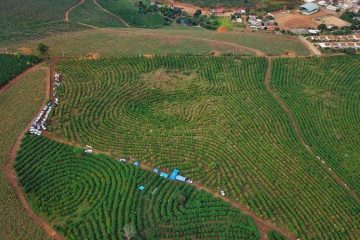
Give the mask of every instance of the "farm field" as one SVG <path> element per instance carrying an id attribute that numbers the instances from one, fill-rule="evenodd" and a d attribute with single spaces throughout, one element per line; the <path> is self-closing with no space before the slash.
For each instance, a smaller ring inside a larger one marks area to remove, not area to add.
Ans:
<path id="1" fill-rule="evenodd" d="M 82 149 L 73 148 L 44 138 L 28 134 L 23 141 L 21 149 L 18 154 L 15 166 L 20 182 L 24 189 L 33 208 L 40 214 L 45 216 L 63 236 L 69 239 L 175 239 L 237 239 L 252 240 L 259 239 L 259 233 L 252 219 L 226 203 L 214 198 L 210 194 L 197 190 L 188 184 L 171 182 L 151 173 L 102 155 L 85 155 Z M 131 229 L 131 225 L 136 234 L 130 238 L 122 236 L 126 229 Z M 144 192 L 138 189 L 141 184 L 145 187 Z"/>
<path id="2" fill-rule="evenodd" d="M 156 13 L 151 13 L 151 12 L 144 14 L 139 13 L 138 7 L 131 1 L 127 0 L 97 0 L 100 5 L 107 10 L 120 17 L 125 21 L 132 27 L 136 27 L 155 28 L 163 26 L 165 22 L 164 17 Z"/>
<path id="3" fill-rule="evenodd" d="M 359 123 L 360 117 L 360 94 L 358 90 L 360 89 L 360 59 L 358 55 L 353 56 L 342 56 L 318 58 L 314 58 L 303 61 L 300 59 L 278 59 L 274 61 L 272 72 L 272 84 L 282 98 L 293 111 L 307 144 L 345 181 L 349 187 L 354 189 L 360 197 L 360 148 L 358 147 L 360 143 L 360 127 Z"/>
<path id="4" fill-rule="evenodd" d="M 86 1 L 74 9 L 69 13 L 69 18 L 71 21 L 78 22 L 98 27 L 125 27 L 125 25 L 117 18 L 105 12 L 96 5 L 93 0 L 86 0 Z"/>
<path id="5" fill-rule="evenodd" d="M 33 117 L 45 97 L 44 89 L 45 87 L 44 80 L 45 76 L 44 71 L 40 69 L 30 73 L 14 84 L 4 92 L 0 92 L 0 131 L 1 135 L 0 140 L 0 207 L 1 216 L 0 221 L 0 239 L 12 240 L 21 239 L 29 239 L 34 240 L 47 239 L 42 229 L 33 222 L 23 208 L 13 190 L 5 178 L 5 162 L 12 147 L 22 130 L 26 127 Z"/>
<path id="6" fill-rule="evenodd" d="M 73 31 L 83 30 L 85 27 L 66 22 L 63 23 L 65 11 L 77 2 L 77 0 L 34 0 L 30 1 L 26 0 L 2 0 L 0 3 L 0 27 L 2 30 L 0 33 L 0 46 L 11 43 L 27 40 L 37 39 L 37 38 L 49 36 L 55 33 L 63 33 Z"/>
<path id="7" fill-rule="evenodd" d="M 186 53 L 206 55 L 214 51 L 248 55 L 258 54 L 277 55 L 282 55 L 290 52 L 300 56 L 309 54 L 309 52 L 303 44 L 298 39 L 291 37 L 282 37 L 271 34 L 249 33 L 220 33 L 201 30 L 191 30 L 185 29 L 181 30 L 167 29 L 148 30 L 130 29 L 97 29 L 46 38 L 39 41 L 9 45 L 8 48 L 11 51 L 18 51 L 25 47 L 35 52 L 38 42 L 44 42 L 51 47 L 51 53 L 55 56 L 62 56 L 63 50 L 66 57 L 79 57 L 96 53 L 102 57 L 125 55 L 129 56 L 143 54 L 182 54 Z"/>
<path id="8" fill-rule="evenodd" d="M 169 169 L 177 167 L 187 176 L 209 187 L 215 188 L 222 187 L 230 198 L 240 201 L 261 217 L 286 227 L 302 239 L 357 239 L 360 235 L 359 229 L 358 203 L 349 196 L 347 191 L 334 180 L 306 150 L 297 139 L 286 115 L 267 91 L 263 82 L 268 62 L 263 58 L 245 58 L 186 56 L 168 56 L 151 58 L 133 57 L 93 60 L 69 60 L 60 62 L 56 70 L 64 75 L 63 86 L 59 94 L 61 101 L 60 107 L 56 108 L 48 129 L 54 134 L 67 140 L 93 146 L 97 149 L 110 152 L 114 156 L 130 156 L 142 162 Z"/>
<path id="9" fill-rule="evenodd" d="M 20 73 L 40 60 L 39 58 L 35 56 L 15 55 L 4 54 L 0 54 L 0 87 L 6 84 L 10 80 Z"/>

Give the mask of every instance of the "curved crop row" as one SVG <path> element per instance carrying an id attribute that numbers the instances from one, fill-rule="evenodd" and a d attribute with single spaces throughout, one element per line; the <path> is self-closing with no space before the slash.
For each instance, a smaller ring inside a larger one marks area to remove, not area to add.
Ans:
<path id="1" fill-rule="evenodd" d="M 211 188 L 223 188 L 228 196 L 240 201 L 261 217 L 285 226 L 303 239 L 355 239 L 359 237 L 358 205 L 321 167 L 299 142 L 285 113 L 266 90 L 263 82 L 267 63 L 264 58 L 243 58 L 237 59 L 225 57 L 220 58 L 185 56 L 169 56 L 165 57 L 145 58 L 140 57 L 60 62 L 57 70 L 64 74 L 63 88 L 60 92 L 62 102 L 55 112 L 49 129 L 55 133 L 73 141 L 91 145 L 97 149 L 111 152 L 114 156 L 131 156 L 140 161 L 166 168 L 178 168 L 187 176 Z"/>
<path id="2" fill-rule="evenodd" d="M 15 168 L 20 182 L 33 208 L 39 213 L 46 216 L 52 225 L 68 239 L 123 239 L 129 231 L 134 233 L 133 239 L 241 239 L 252 240 L 259 239 L 259 234 L 255 224 L 250 217 L 246 216 L 238 210 L 204 192 L 196 190 L 190 185 L 168 181 L 156 175 L 127 164 L 122 163 L 101 155 L 86 155 L 82 149 L 78 149 L 54 142 L 42 137 L 27 135 L 24 139 L 16 160 Z M 139 185 L 144 185 L 145 191 L 138 190 Z"/>
<path id="3" fill-rule="evenodd" d="M 360 119 L 360 57 L 356 55 L 354 56 L 341 56 L 321 58 L 312 58 L 305 61 L 298 59 L 280 59 L 274 61 L 271 79 L 274 88 L 293 111 L 298 122 L 302 133 L 308 145 L 314 150 L 316 154 L 328 164 L 346 183 L 350 187 L 360 196 L 360 135 L 360 127 L 359 123 Z"/>

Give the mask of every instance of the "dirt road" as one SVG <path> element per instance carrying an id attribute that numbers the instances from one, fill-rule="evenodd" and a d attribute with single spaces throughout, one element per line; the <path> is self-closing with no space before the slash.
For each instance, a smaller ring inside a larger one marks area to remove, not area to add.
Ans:
<path id="1" fill-rule="evenodd" d="M 18 137 L 14 145 L 8 155 L 5 167 L 5 175 L 7 180 L 13 188 L 23 207 L 27 212 L 33 221 L 37 224 L 41 226 L 44 230 L 48 237 L 55 240 L 61 240 L 64 238 L 59 234 L 41 217 L 35 214 L 27 201 L 27 200 L 23 193 L 21 188 L 18 183 L 16 174 L 13 168 L 13 164 L 15 160 L 18 151 L 20 147 L 21 141 L 27 131 L 30 127 L 33 120 L 37 117 L 35 116 L 34 118 L 25 129 L 23 129 L 21 133 Z M 49 83 L 50 76 L 50 72 L 48 68 L 42 66 L 41 68 L 39 64 L 31 69 L 29 69 L 21 75 L 17 76 L 12 82 L 16 82 L 17 81 L 31 71 L 35 69 L 44 69 L 46 72 L 46 96 L 49 96 L 50 90 L 50 81 Z M 46 97 L 39 108 L 37 114 L 41 112 L 47 101 L 47 97 Z"/>
<path id="2" fill-rule="evenodd" d="M 84 3 L 86 1 L 84 0 L 80 0 L 80 1 L 65 12 L 65 21 L 70 21 L 69 18 L 69 13 L 80 5 Z"/>
<path id="3" fill-rule="evenodd" d="M 121 21 L 124 25 L 124 26 L 129 27 L 131 27 L 127 22 L 117 15 L 103 8 L 97 1 L 98 0 L 93 0 L 94 4 L 95 4 L 103 11 L 111 15 Z"/>
<path id="4" fill-rule="evenodd" d="M 260 239 L 263 240 L 267 239 L 266 235 L 269 230 L 274 230 L 280 233 L 285 236 L 290 240 L 296 239 L 293 233 L 292 233 L 283 227 L 277 226 L 269 221 L 266 221 L 262 219 L 240 202 L 226 197 L 222 197 L 219 192 L 215 189 L 211 189 L 205 186 L 198 182 L 194 181 L 192 185 L 198 189 L 205 191 L 209 193 L 213 196 L 231 204 L 233 207 L 237 208 L 247 215 L 252 217 L 258 228 L 260 233 Z M 76 147 L 83 148 L 84 146 L 78 143 L 66 140 L 49 132 L 45 132 L 43 135 L 50 139 L 57 142 Z M 103 154 L 109 156 L 113 158 L 112 154 L 109 152 L 98 150 L 93 148 L 93 152 L 96 154 Z M 152 167 L 148 165 L 141 163 L 140 168 L 146 171 L 152 171 Z"/>
<path id="5" fill-rule="evenodd" d="M 331 169 L 324 159 L 320 159 L 317 155 L 306 143 L 299 128 L 298 124 L 292 112 L 286 105 L 283 101 L 272 89 L 270 85 L 271 72 L 272 60 L 270 57 L 266 57 L 268 61 L 268 64 L 265 78 L 264 83 L 269 94 L 270 93 L 280 106 L 282 110 L 286 113 L 290 121 L 292 127 L 295 132 L 297 137 L 300 142 L 311 155 L 316 159 L 317 159 L 321 167 L 340 185 L 348 192 L 350 196 L 360 204 L 360 199 L 358 195 L 351 189 L 346 185 L 344 180 L 343 180 L 333 171 Z"/>
<path id="6" fill-rule="evenodd" d="M 299 36 L 300 41 L 309 49 L 309 51 L 313 53 L 313 55 L 320 56 L 321 54 L 321 53 L 312 43 L 305 39 L 305 37 L 301 36 Z"/>
<path id="7" fill-rule="evenodd" d="M 42 63 L 40 62 L 27 69 L 20 74 L 18 75 L 7 83 L 7 84 L 0 88 L 0 94 L 4 92 L 8 89 L 13 85 L 16 83 L 30 72 L 34 71 L 38 69 Z"/>

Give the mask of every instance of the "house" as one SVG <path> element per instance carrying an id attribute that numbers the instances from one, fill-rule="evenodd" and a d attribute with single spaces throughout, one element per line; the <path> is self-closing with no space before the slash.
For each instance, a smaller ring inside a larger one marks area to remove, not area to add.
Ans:
<path id="1" fill-rule="evenodd" d="M 325 1 L 323 0 L 322 0 L 318 2 L 319 5 L 325 7 L 329 4 Z"/>
<path id="2" fill-rule="evenodd" d="M 309 3 L 314 3 L 316 1 L 314 0 L 304 0 L 304 2 Z"/>
<path id="3" fill-rule="evenodd" d="M 326 6 L 326 9 L 332 11 L 336 11 L 340 9 L 339 7 L 333 5 L 330 5 Z"/>
<path id="4" fill-rule="evenodd" d="M 171 180 L 175 180 L 177 175 L 178 175 L 180 171 L 178 169 L 174 169 L 171 174 L 169 178 Z"/>
<path id="5" fill-rule="evenodd" d="M 225 8 L 223 7 L 219 7 L 217 8 L 211 9 L 211 13 L 217 16 L 224 16 L 225 12 Z"/>
<path id="6" fill-rule="evenodd" d="M 246 9 L 244 8 L 237 8 L 235 9 L 234 9 L 233 13 L 236 14 L 246 14 Z"/>
<path id="7" fill-rule="evenodd" d="M 313 3 L 308 3 L 304 4 L 299 7 L 299 11 L 303 14 L 306 15 L 310 15 L 315 13 L 319 11 L 319 6 L 317 4 Z"/>

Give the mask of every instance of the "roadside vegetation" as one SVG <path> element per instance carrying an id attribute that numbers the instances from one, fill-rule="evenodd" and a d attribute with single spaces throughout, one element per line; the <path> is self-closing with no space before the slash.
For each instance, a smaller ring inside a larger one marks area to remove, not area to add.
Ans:
<path id="1" fill-rule="evenodd" d="M 359 124 L 360 118 L 359 114 L 360 110 L 360 94 L 358 90 L 360 87 L 360 59 L 358 55 L 352 56 L 339 56 L 319 58 L 313 58 L 303 61 L 300 59 L 278 59 L 274 61 L 272 73 L 272 84 L 286 103 L 293 111 L 305 139 L 310 147 L 317 153 L 320 158 L 325 160 L 330 166 L 346 183 L 351 188 L 360 196 L 360 162 L 355 159 L 360 159 L 360 139 L 359 134 L 360 128 Z"/>
<path id="2" fill-rule="evenodd" d="M 119 16 L 131 26 L 135 27 L 156 28 L 164 25 L 165 21 L 164 17 L 157 12 L 140 12 L 139 6 L 127 0 L 98 0 L 98 2 L 102 7 L 111 12 Z M 143 4 L 148 4 L 146 3 L 140 2 Z"/>
<path id="3" fill-rule="evenodd" d="M 1 111 L 0 118 L 0 131 L 1 135 L 0 140 L 0 210 L 1 214 L 0 223 L 0 239 L 12 240 L 21 239 L 30 239 L 35 240 L 46 239 L 45 235 L 42 229 L 31 220 L 27 213 L 23 208 L 13 189 L 6 180 L 5 175 L 5 163 L 10 153 L 11 149 L 19 135 L 32 119 L 36 113 L 42 101 L 45 97 L 44 89 L 45 87 L 44 81 L 45 75 L 43 70 L 36 70 L 21 79 L 4 92 L 0 93 L 0 107 Z"/>
<path id="4" fill-rule="evenodd" d="M 282 226 L 286 226 L 300 238 L 345 239 L 356 239 L 359 235 L 357 228 L 359 221 L 357 217 L 357 202 L 349 196 L 347 191 L 334 180 L 306 150 L 300 143 L 290 124 L 287 116 L 267 91 L 263 82 L 267 63 L 264 58 L 219 58 L 180 56 L 150 58 L 130 58 L 72 61 L 61 62 L 57 70 L 64 74 L 63 89 L 59 92 L 62 103 L 51 118 L 50 132 L 68 140 L 93 146 L 97 149 L 110 152 L 115 156 L 131 156 L 139 161 L 165 168 L 179 167 L 185 175 L 213 189 L 222 188 L 230 198 L 240 201 L 265 220 L 268 219 Z"/>
<path id="5" fill-rule="evenodd" d="M 40 61 L 40 59 L 39 58 L 35 56 L 17 55 L 4 54 L 0 54 L 0 87 L 4 85 L 14 77 L 33 65 L 34 64 Z"/>
<path id="6" fill-rule="evenodd" d="M 255 224 L 250 217 L 243 214 L 237 209 L 218 199 L 185 183 L 178 183 L 164 179 L 159 176 L 102 155 L 86 155 L 83 149 L 73 148 L 44 138 L 28 134 L 23 141 L 21 149 L 18 154 L 15 166 L 21 184 L 34 210 L 48 219 L 60 233 L 68 239 L 161 239 L 232 239 L 255 240 L 259 239 L 259 234 Z M 144 186 L 144 190 L 140 191 L 138 186 Z"/>

